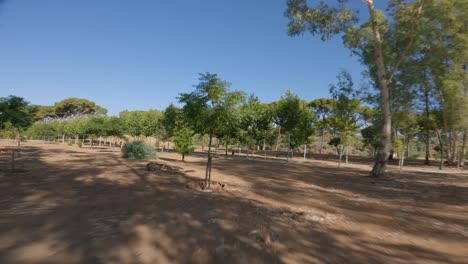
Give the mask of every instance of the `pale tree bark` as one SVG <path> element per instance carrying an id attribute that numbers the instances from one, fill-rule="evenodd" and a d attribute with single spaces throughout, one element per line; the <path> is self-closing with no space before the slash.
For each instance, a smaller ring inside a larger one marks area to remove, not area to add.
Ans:
<path id="1" fill-rule="evenodd" d="M 304 144 L 304 160 L 306 160 L 307 150 L 307 144 Z"/>
<path id="2" fill-rule="evenodd" d="M 427 165 L 431 164 L 430 163 L 429 159 L 430 155 L 430 133 L 429 124 L 430 120 L 429 97 L 429 92 L 427 87 L 426 86 L 424 91 L 425 101 L 425 115 L 426 119 L 425 126 L 425 137 L 426 135 L 425 144 L 426 148 L 425 155 L 425 160 L 424 164 Z"/>
<path id="3" fill-rule="evenodd" d="M 340 145 L 339 147 L 338 145 L 339 157 L 339 162 L 338 167 L 341 167 L 343 153 L 344 151 L 344 146 Z"/>
<path id="4" fill-rule="evenodd" d="M 16 133 L 17 131 L 16 135 L 17 139 L 17 147 L 20 147 L 21 145 L 21 137 L 20 130 L 19 128 L 15 129 L 17 130 Z"/>
<path id="5" fill-rule="evenodd" d="M 323 150 L 324 143 L 325 137 L 325 128 L 322 128 L 321 142 L 320 147 L 319 153 L 322 154 Z"/>
<path id="6" fill-rule="evenodd" d="M 348 164 L 348 154 L 349 148 L 347 145 L 345 148 L 345 163 Z"/>
<path id="7" fill-rule="evenodd" d="M 443 142 L 441 129 L 437 129 L 436 131 L 439 142 L 440 148 L 440 160 L 439 169 L 442 170 L 443 170 L 444 160 L 444 146 Z"/>
<path id="8" fill-rule="evenodd" d="M 276 142 L 275 150 L 276 152 L 278 151 L 278 147 L 280 142 L 281 131 L 281 127 L 278 127 L 278 134 Z"/>
<path id="9" fill-rule="evenodd" d="M 443 123 L 444 132 L 445 136 L 446 154 L 446 158 L 448 163 L 451 163 L 452 159 L 451 154 L 452 145 L 451 147 L 451 134 L 448 128 L 447 116 L 447 112 L 444 107 L 445 101 L 443 92 L 439 89 L 440 98 L 441 102 L 441 107 Z"/>
<path id="10" fill-rule="evenodd" d="M 213 134 L 213 129 L 211 129 L 210 132 L 209 136 L 208 153 L 208 158 L 205 175 L 205 186 L 206 188 L 210 188 L 211 182 L 211 161 L 212 163 L 211 149 Z"/>
<path id="11" fill-rule="evenodd" d="M 468 138 L 468 130 L 465 129 L 463 135 L 463 139 L 460 153 L 459 158 L 459 164 L 462 169 L 464 167 L 466 151 L 467 144 Z"/>
<path id="12" fill-rule="evenodd" d="M 391 117 L 389 99 L 389 90 L 386 75 L 386 71 L 382 48 L 382 40 L 377 23 L 373 0 L 365 0 L 368 7 L 369 12 L 372 25 L 373 37 L 373 45 L 375 49 L 375 61 L 377 66 L 378 76 L 378 80 L 381 92 L 380 93 L 380 106 L 383 116 L 382 137 L 380 143 L 380 148 L 378 153 L 372 170 L 369 175 L 372 177 L 378 177 L 383 175 L 387 165 L 390 152 L 391 142 Z"/>
<path id="13" fill-rule="evenodd" d="M 416 20 L 409 34 L 409 40 L 407 44 L 403 49 L 395 63 L 388 73 L 384 60 L 382 44 L 383 41 L 378 26 L 373 0 L 362 0 L 367 4 L 371 22 L 373 35 L 372 44 L 375 50 L 375 61 L 377 68 L 378 81 L 380 90 L 380 106 L 382 113 L 383 120 L 382 133 L 382 137 L 380 141 L 380 148 L 375 160 L 373 168 L 369 175 L 371 177 L 378 177 L 384 174 L 387 165 L 391 147 L 391 116 L 389 98 L 389 85 L 394 77 L 396 72 L 401 64 L 402 64 L 413 43 L 415 34 L 414 32 L 418 24 Z M 416 17 L 420 18 L 422 11 L 423 1 L 419 1 L 416 7 Z"/>
<path id="14" fill-rule="evenodd" d="M 453 145 L 452 153 L 453 163 L 457 163 L 459 157 L 458 156 L 459 152 L 458 151 L 458 131 L 455 129 L 453 129 L 452 132 L 452 141 L 453 139 L 452 147 Z M 458 165 L 457 166 L 458 168 Z"/>

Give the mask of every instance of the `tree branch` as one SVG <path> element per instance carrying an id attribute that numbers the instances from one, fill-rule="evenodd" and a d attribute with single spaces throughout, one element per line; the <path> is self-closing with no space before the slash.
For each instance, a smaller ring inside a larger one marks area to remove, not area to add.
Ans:
<path id="1" fill-rule="evenodd" d="M 411 31 L 410 32 L 410 40 L 409 42 L 404 49 L 393 68 L 390 72 L 391 73 L 387 81 L 388 85 L 392 81 L 395 75 L 395 73 L 406 56 L 414 41 L 414 33 L 416 30 L 416 28 L 419 23 L 413 23 L 413 26 Z M 417 7 L 417 16 L 416 20 L 419 20 L 422 14 L 423 0 L 420 0 Z"/>

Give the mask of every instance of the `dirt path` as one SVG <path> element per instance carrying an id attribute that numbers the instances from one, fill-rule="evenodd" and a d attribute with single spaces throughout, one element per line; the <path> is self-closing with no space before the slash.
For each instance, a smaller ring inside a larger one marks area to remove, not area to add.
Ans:
<path id="1" fill-rule="evenodd" d="M 179 155 L 172 153 L 161 153 L 158 161 L 174 168 L 164 171 L 149 172 L 145 170 L 145 162 L 123 160 L 115 153 L 100 149 L 81 149 L 63 145 L 29 144 L 24 147 L 18 163 L 20 172 L 13 174 L 0 170 L 0 263 L 468 263 L 468 175 L 460 170 L 445 174 L 414 167 L 402 173 L 394 172 L 384 179 L 376 180 L 365 177 L 368 165 L 363 164 L 337 168 L 335 162 L 327 161 L 281 163 L 218 158 L 214 160 L 213 179 L 227 184 L 225 191 L 206 193 L 186 189 L 185 185 L 203 177 L 205 161 L 202 157 L 188 157 L 186 163 L 179 162 Z"/>

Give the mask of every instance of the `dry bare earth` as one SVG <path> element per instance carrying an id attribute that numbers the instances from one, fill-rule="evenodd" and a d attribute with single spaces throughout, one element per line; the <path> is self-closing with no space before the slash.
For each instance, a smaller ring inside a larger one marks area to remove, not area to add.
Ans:
<path id="1" fill-rule="evenodd" d="M 450 170 L 444 174 L 432 169 L 408 168 L 400 174 L 395 171 L 384 179 L 374 180 L 366 177 L 368 165 L 354 165 L 337 168 L 335 162 L 323 160 L 304 162 L 282 163 L 220 158 L 214 159 L 213 179 L 227 184 L 224 191 L 200 192 L 185 188 L 186 184 L 203 177 L 205 161 L 202 157 L 188 157 L 186 163 L 177 162 L 179 155 L 172 153 L 162 153 L 158 162 L 168 165 L 168 170 L 145 171 L 146 162 L 122 160 L 118 154 L 105 149 L 80 149 L 72 146 L 30 143 L 23 147 L 19 163 L 20 172 L 14 174 L 0 169 L 0 263 L 468 263 L 468 176 L 466 171 Z"/>

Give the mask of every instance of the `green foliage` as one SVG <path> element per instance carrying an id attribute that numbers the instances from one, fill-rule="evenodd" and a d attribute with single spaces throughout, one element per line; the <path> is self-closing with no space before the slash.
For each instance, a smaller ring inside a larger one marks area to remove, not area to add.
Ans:
<path id="1" fill-rule="evenodd" d="M 183 93 L 178 96 L 179 100 L 183 105 L 182 112 L 189 126 L 197 133 L 202 134 L 211 133 L 213 134 L 219 131 L 229 123 L 232 119 L 233 110 L 241 104 L 244 98 L 244 94 L 236 91 L 230 93 L 228 87 L 229 89 L 230 84 L 218 78 L 216 74 L 206 73 L 199 76 L 200 83 L 195 86 L 195 91 L 188 93 Z"/>
<path id="2" fill-rule="evenodd" d="M 340 141 L 343 146 L 349 146 L 354 142 L 359 126 L 358 122 L 361 120 L 361 101 L 357 98 L 358 94 L 354 89 L 352 79 L 348 72 L 342 71 L 338 76 L 338 83 L 330 85 L 330 92 L 334 100 L 334 107 L 331 112 L 331 115 L 328 119 L 334 134 L 338 136 L 341 140 Z"/>
<path id="3" fill-rule="evenodd" d="M 405 146 L 403 142 L 399 137 L 395 137 L 393 140 L 392 144 L 393 150 L 401 155 L 404 151 L 405 150 Z"/>
<path id="4" fill-rule="evenodd" d="M 167 139 L 173 137 L 174 135 L 174 130 L 176 125 L 176 121 L 180 113 L 180 110 L 171 103 L 164 111 L 163 114 L 161 121 L 161 128 L 162 126 L 161 136 L 163 139 Z"/>
<path id="5" fill-rule="evenodd" d="M 31 126 L 34 120 L 34 116 L 36 109 L 27 102 L 23 98 L 11 95 L 7 97 L 0 97 L 0 130 L 4 127 L 7 122 L 13 127 L 19 130 Z"/>
<path id="6" fill-rule="evenodd" d="M 361 130 L 361 134 L 363 138 L 363 142 L 365 148 L 366 147 L 370 152 L 375 154 L 380 147 L 381 129 L 380 125 L 376 123 L 377 124 L 373 124 L 366 127 Z"/>
<path id="7" fill-rule="evenodd" d="M 105 115 L 108 110 L 100 106 L 93 102 L 86 99 L 76 98 L 68 98 L 54 104 L 55 114 L 58 117 L 66 118 L 71 117 L 83 116 L 88 115 Z"/>
<path id="8" fill-rule="evenodd" d="M 333 138 L 327 143 L 331 146 L 337 147 L 342 144 L 341 139 L 342 138 L 336 137 Z"/>
<path id="9" fill-rule="evenodd" d="M 193 140 L 193 130 L 186 126 L 180 125 L 179 125 L 176 130 L 172 139 L 175 145 L 175 150 L 183 155 L 182 159 L 183 161 L 186 154 L 190 154 L 194 151 Z"/>
<path id="10" fill-rule="evenodd" d="M 0 138 L 9 139 L 13 139 L 15 138 L 17 134 L 17 130 L 16 129 L 10 122 L 5 122 L 0 130 Z"/>
<path id="11" fill-rule="evenodd" d="M 290 91 L 287 91 L 285 96 L 284 96 L 276 103 L 275 110 L 275 115 L 274 119 L 276 124 L 280 129 L 281 133 L 284 133 L 290 136 L 290 147 L 296 147 L 302 144 L 310 143 L 310 136 L 314 133 L 313 122 L 315 121 L 315 117 L 313 113 L 309 108 L 308 103 L 300 99 Z"/>
<path id="12" fill-rule="evenodd" d="M 53 140 L 57 138 L 61 133 L 61 127 L 64 127 L 57 121 L 47 121 L 45 122 L 37 122 L 32 125 L 26 132 L 27 133 L 25 134 L 34 139 L 47 140 Z"/>
<path id="13" fill-rule="evenodd" d="M 38 105 L 40 106 L 36 106 L 37 112 L 36 110 L 35 119 L 38 120 L 42 120 L 47 118 L 51 118 L 52 119 L 57 117 L 56 113 L 55 112 L 55 107 L 53 106 L 44 106 Z"/>
<path id="14" fill-rule="evenodd" d="M 252 95 L 248 98 L 248 102 L 240 107 L 240 129 L 243 130 L 238 132 L 238 138 L 251 138 L 256 141 L 257 144 L 261 144 L 262 141 L 267 139 L 273 132 L 273 121 L 274 115 L 272 107 L 266 104 L 262 104 L 256 96 Z"/>
<path id="15" fill-rule="evenodd" d="M 122 157 L 128 159 L 152 159 L 156 158 L 156 151 L 154 148 L 147 144 L 142 141 L 135 141 L 133 142 L 124 144 L 122 148 Z"/>
<path id="16" fill-rule="evenodd" d="M 124 132 L 134 137 L 140 137 L 159 136 L 161 133 L 161 122 L 163 115 L 160 111 L 156 110 L 140 111 L 129 111 L 125 110 L 125 111 L 120 112 L 119 116 L 125 131 Z"/>

